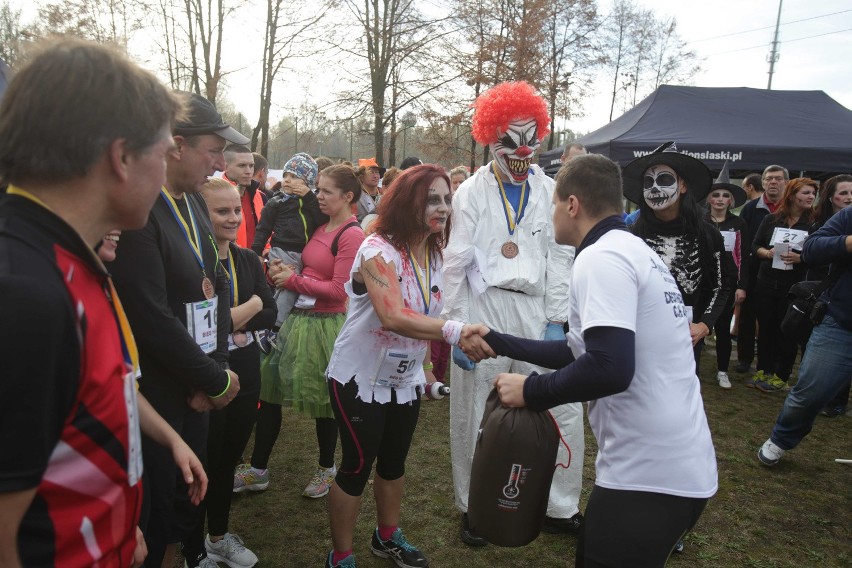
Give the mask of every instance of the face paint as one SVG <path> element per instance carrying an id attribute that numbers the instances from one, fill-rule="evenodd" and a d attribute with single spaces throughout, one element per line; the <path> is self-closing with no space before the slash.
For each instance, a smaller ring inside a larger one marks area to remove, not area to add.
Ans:
<path id="1" fill-rule="evenodd" d="M 445 229 L 448 218 L 452 211 L 451 201 L 452 197 L 449 187 L 443 178 L 437 178 L 429 189 L 424 216 L 424 222 L 429 228 L 430 233 L 440 232 Z"/>
<path id="2" fill-rule="evenodd" d="M 678 180 L 677 175 L 673 169 L 665 165 L 654 165 L 647 169 L 643 177 L 643 195 L 645 201 L 651 209 L 658 210 L 663 210 L 677 202 L 680 194 L 678 190 Z"/>
<path id="3" fill-rule="evenodd" d="M 501 174 L 513 183 L 522 183 L 528 176 L 528 170 L 534 154 L 540 145 L 537 134 L 537 123 L 532 119 L 511 121 L 506 133 L 499 133 L 499 139 L 490 145 L 491 150 L 494 156 L 494 160 Z"/>

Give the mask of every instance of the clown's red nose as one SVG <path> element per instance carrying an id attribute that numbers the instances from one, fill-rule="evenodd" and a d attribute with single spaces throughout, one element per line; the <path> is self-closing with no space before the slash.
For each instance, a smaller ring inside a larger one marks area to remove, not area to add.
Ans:
<path id="1" fill-rule="evenodd" d="M 515 151 L 515 155 L 521 158 L 524 158 L 528 156 L 532 153 L 532 150 L 527 146 L 521 146 Z"/>

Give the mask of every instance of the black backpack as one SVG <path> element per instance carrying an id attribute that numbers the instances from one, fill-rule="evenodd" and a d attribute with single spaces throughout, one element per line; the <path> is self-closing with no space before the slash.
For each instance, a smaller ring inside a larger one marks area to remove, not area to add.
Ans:
<path id="1" fill-rule="evenodd" d="M 343 227 L 335 236 L 331 244 L 330 249 L 333 256 L 336 257 L 338 252 L 338 246 L 339 240 L 342 234 L 351 227 L 359 226 L 361 225 L 357 221 L 353 221 Z"/>

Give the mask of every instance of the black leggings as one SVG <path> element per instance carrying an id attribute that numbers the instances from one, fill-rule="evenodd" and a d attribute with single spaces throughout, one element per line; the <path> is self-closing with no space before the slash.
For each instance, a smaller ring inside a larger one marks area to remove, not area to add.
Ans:
<path id="1" fill-rule="evenodd" d="M 800 345 L 781 331 L 780 324 L 786 312 L 789 302 L 786 296 L 774 296 L 763 290 L 758 289 L 757 308 L 757 319 L 759 326 L 759 335 L 757 343 L 757 370 L 769 375 L 775 374 L 785 382 L 789 380 Z"/>
<path id="2" fill-rule="evenodd" d="M 251 460 L 251 466 L 257 469 L 267 469 L 271 453 L 280 431 L 282 420 L 282 406 L 277 404 L 261 401 L 257 417 L 257 423 L 255 435 L 255 444 Z M 316 418 L 316 433 L 319 450 L 319 466 L 326 468 L 334 467 L 334 456 L 337 442 L 338 428 L 334 418 Z"/>
<path id="3" fill-rule="evenodd" d="M 254 426 L 257 411 L 258 393 L 253 395 L 239 396 L 221 410 L 210 411 L 210 425 L 208 441 L 208 469 L 209 485 L 205 503 L 207 511 L 208 530 L 211 535 L 223 535 L 227 532 L 233 487 L 234 468 L 247 444 Z"/>
<path id="4" fill-rule="evenodd" d="M 647 492 L 606 489 L 596 485 L 592 490 L 585 512 L 585 522 L 578 539 L 575 568 L 618 568 L 629 566 L 636 568 L 659 568 L 665 565 L 676 543 L 694 526 L 704 509 L 708 499 L 680 497 L 666 494 Z"/>
<path id="5" fill-rule="evenodd" d="M 732 349 L 732 340 L 730 328 L 733 317 L 733 300 L 729 300 L 725 308 L 719 316 L 714 327 L 716 342 L 716 348 L 717 370 L 723 372 L 728 373 L 729 365 Z"/>
<path id="6" fill-rule="evenodd" d="M 340 432 L 342 455 L 342 462 L 334 482 L 349 496 L 360 496 L 368 480 L 374 460 L 376 464 L 376 473 L 384 480 L 392 481 L 401 478 L 405 472 L 405 462 L 419 417 L 420 396 L 414 401 L 402 405 L 396 402 L 396 391 L 392 392 L 390 402 L 383 404 L 374 402 L 366 403 L 357 397 L 358 387 L 354 379 L 343 385 L 330 378 L 328 384 L 332 406 Z"/>

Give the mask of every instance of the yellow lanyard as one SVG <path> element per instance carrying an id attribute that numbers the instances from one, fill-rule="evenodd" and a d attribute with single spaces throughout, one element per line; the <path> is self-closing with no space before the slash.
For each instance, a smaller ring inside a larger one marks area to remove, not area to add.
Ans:
<path id="1" fill-rule="evenodd" d="M 186 200 L 187 209 L 190 219 L 190 225 L 188 225 L 181 214 L 173 197 L 163 188 L 161 193 L 175 218 L 180 224 L 186 239 L 190 245 L 203 272 L 206 275 L 196 221 L 192 212 L 192 205 Z"/>
<path id="2" fill-rule="evenodd" d="M 138 349 L 128 321 L 118 295 L 110 278 L 108 280 L 114 313 L 119 326 L 124 357 L 126 362 L 133 370 L 134 376 L 138 375 L 139 369 L 139 360 Z"/>
<path id="3" fill-rule="evenodd" d="M 139 362 L 138 349 L 125 313 L 111 278 L 107 278 L 107 282 L 109 286 L 111 303 L 117 323 L 118 323 L 123 354 L 126 364 L 131 368 L 135 375 L 138 374 L 139 366 Z M 52 210 L 41 200 L 27 191 L 12 185 L 7 186 L 6 193 L 10 195 L 17 195 L 27 199 L 50 211 Z M 97 257 L 92 253 L 95 258 Z"/>
<path id="4" fill-rule="evenodd" d="M 516 226 L 520 221 L 523 216 L 526 205 L 527 191 L 526 193 L 527 180 L 524 181 L 521 187 L 521 192 L 519 204 L 517 212 L 514 217 L 511 213 L 511 205 L 507 197 L 502 180 L 497 169 L 496 163 L 492 162 L 492 168 L 499 187 L 503 204 L 508 229 L 510 236 L 514 233 Z"/>
<path id="5" fill-rule="evenodd" d="M 424 314 L 429 316 L 429 312 L 431 300 L 431 268 L 428 255 L 428 247 L 427 250 L 426 261 L 425 278 L 419 265 L 414 258 L 409 248 L 408 252 L 411 263 L 414 270 L 415 276 L 419 286 L 424 305 Z"/>
<path id="6" fill-rule="evenodd" d="M 21 197 L 25 198 L 35 203 L 52 212 L 51 208 L 41 200 L 27 191 L 10 184 L 7 188 L 6 193 L 10 195 L 17 195 Z"/>
<path id="7" fill-rule="evenodd" d="M 232 303 L 232 307 L 238 307 L 238 293 L 239 295 L 238 286 L 237 273 L 233 257 L 230 248 L 228 250 L 228 262 L 229 260 L 228 272 L 230 279 L 230 284 Z"/>

